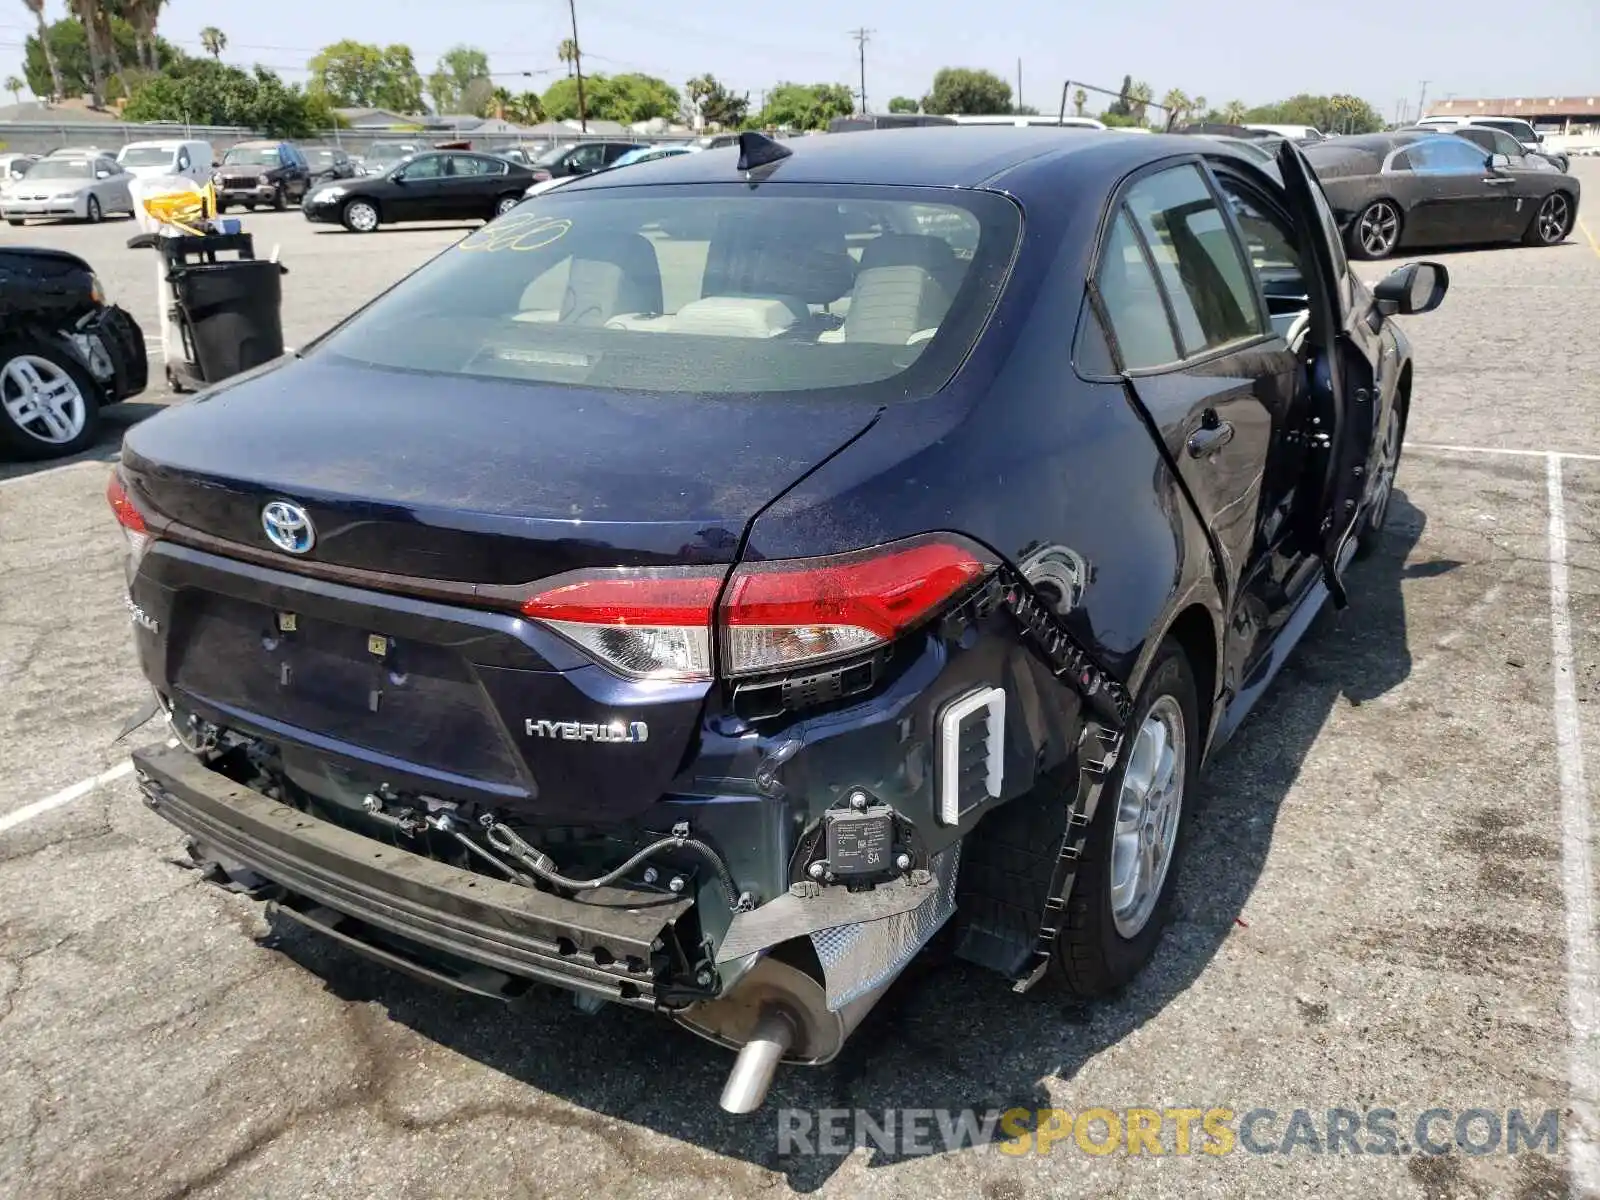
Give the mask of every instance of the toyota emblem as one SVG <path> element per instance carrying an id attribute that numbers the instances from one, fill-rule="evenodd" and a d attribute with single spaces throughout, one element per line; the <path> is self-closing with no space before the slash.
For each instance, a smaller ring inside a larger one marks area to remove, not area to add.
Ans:
<path id="1" fill-rule="evenodd" d="M 304 554 L 311 550 L 315 542 L 315 530 L 309 515 L 299 505 L 286 501 L 273 501 L 264 506 L 261 516 L 262 525 L 267 537 L 277 548 L 292 554 Z"/>

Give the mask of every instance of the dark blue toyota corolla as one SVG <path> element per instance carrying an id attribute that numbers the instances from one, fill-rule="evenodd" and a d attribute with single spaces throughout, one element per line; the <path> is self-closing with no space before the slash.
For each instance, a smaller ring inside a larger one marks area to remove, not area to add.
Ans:
<path id="1" fill-rule="evenodd" d="M 466 238 L 307 349 L 151 419 L 130 432 L 109 496 L 130 543 L 130 605 L 140 660 L 182 745 L 134 756 L 148 804 L 190 836 L 196 860 L 295 919 L 404 970 L 479 993 L 511 997 L 538 983 L 666 1014 L 739 1053 L 722 1100 L 734 1112 L 758 1106 L 779 1061 L 824 1063 L 931 937 L 1023 989 L 1052 973 L 1082 995 L 1116 990 L 1152 956 L 1173 888 L 1196 774 L 1254 703 L 1385 516 L 1413 389 L 1410 349 L 1390 318 L 1436 307 L 1448 284 L 1442 267 L 1416 263 L 1369 291 L 1349 273 L 1329 208 L 1292 145 L 1271 166 L 1201 139 L 1056 130 L 933 128 L 742 145 L 596 175 L 531 201 Z"/>

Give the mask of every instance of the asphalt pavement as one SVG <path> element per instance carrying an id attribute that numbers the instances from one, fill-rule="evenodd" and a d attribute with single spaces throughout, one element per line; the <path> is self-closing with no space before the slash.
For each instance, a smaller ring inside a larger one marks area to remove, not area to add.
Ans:
<path id="1" fill-rule="evenodd" d="M 1207 775 L 1172 924 L 1150 969 L 1120 999 L 1081 1006 L 1044 987 L 1016 997 L 999 978 L 958 965 L 919 970 L 892 991 L 831 1067 L 781 1072 L 763 1112 L 733 1119 L 715 1106 L 730 1058 L 687 1033 L 627 1010 L 583 1015 L 561 994 L 539 992 L 515 1010 L 438 992 L 263 917 L 258 904 L 206 885 L 183 865 L 182 837 L 139 804 L 117 731 L 144 699 L 122 604 L 122 546 L 102 494 L 121 429 L 170 400 L 159 392 L 119 412 L 97 449 L 68 465 L 0 465 L 0 1195 L 32 1198 L 537 1197 L 983 1197 L 1552 1197 L 1587 1194 L 1597 1178 L 1581 1125 L 1597 1065 L 1591 780 L 1600 778 L 1600 336 L 1600 218 L 1562 246 L 1430 254 L 1451 269 L 1452 289 L 1441 311 L 1404 322 L 1416 346 L 1416 393 L 1397 495 L 1380 553 L 1351 572 L 1352 607 L 1323 614 L 1263 704 Z M 471 228 L 420 226 L 360 237 L 267 212 L 244 217 L 263 253 L 281 248 L 288 342 L 302 344 Z M 153 256 L 124 248 L 132 223 L 0 230 L 0 244 L 54 244 L 82 254 L 154 335 Z M 943 1149 L 940 1117 L 1026 1111 L 1019 1128 L 1062 1133 L 1061 1113 L 1104 1112 L 1063 1135 Z M 1172 1112 L 1229 1110 L 1231 1153 L 1175 1153 Z M 1164 1119 L 1163 1153 L 1097 1152 L 1133 1109 Z M 1557 1143 L 1506 1154 L 1513 1111 L 1530 1126 L 1554 1111 Z M 929 1137 L 879 1137 L 888 1114 Z M 1360 1138 L 1336 1137 L 1334 1112 L 1357 1114 Z M 1593 196 L 1600 195 L 1600 163 L 1578 162 Z"/>

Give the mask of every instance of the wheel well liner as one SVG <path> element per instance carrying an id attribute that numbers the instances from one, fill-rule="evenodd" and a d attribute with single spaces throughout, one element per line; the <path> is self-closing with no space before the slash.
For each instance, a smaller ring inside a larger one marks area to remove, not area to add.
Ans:
<path id="1" fill-rule="evenodd" d="M 1167 635 L 1179 644 L 1188 660 L 1194 678 L 1199 708 L 1199 726 L 1209 736 L 1215 704 L 1218 676 L 1218 639 L 1217 628 L 1210 612 L 1202 604 L 1194 603 L 1182 610 L 1168 628 Z"/>

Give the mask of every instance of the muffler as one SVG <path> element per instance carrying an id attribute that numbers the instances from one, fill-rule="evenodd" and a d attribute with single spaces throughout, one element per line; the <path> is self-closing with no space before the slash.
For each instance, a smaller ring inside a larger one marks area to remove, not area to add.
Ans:
<path id="1" fill-rule="evenodd" d="M 720 1107 L 729 1113 L 746 1114 L 759 1109 L 780 1064 L 821 1065 L 835 1058 L 849 1037 L 893 981 L 893 977 L 833 1012 L 827 1008 L 825 985 L 803 969 L 769 956 L 758 961 L 725 996 L 690 1008 L 676 1019 L 687 1028 L 739 1053 L 721 1094 Z"/>

